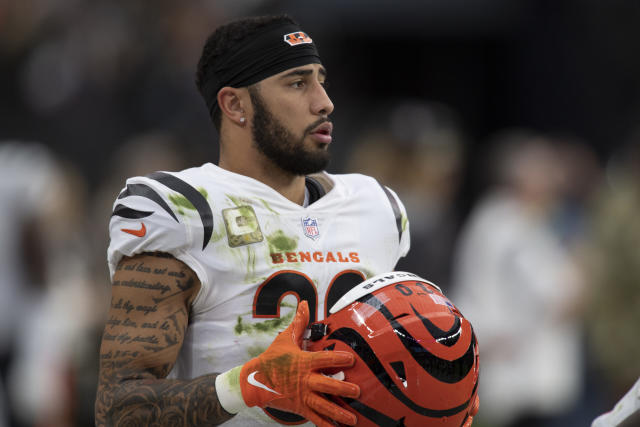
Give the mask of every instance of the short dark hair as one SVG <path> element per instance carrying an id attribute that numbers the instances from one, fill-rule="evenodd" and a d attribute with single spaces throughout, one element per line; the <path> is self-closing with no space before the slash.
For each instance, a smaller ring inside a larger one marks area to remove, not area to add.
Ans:
<path id="1" fill-rule="evenodd" d="M 203 97 L 206 96 L 203 89 L 205 85 L 210 78 L 213 71 L 213 65 L 220 57 L 236 47 L 253 34 L 260 29 L 275 22 L 287 23 L 297 25 L 297 22 L 287 15 L 270 15 L 268 16 L 250 17 L 236 20 L 218 27 L 208 38 L 205 44 L 197 67 L 196 78 L 196 86 Z M 221 113 L 219 108 L 216 108 L 211 118 L 217 131 L 219 131 L 221 123 Z"/>

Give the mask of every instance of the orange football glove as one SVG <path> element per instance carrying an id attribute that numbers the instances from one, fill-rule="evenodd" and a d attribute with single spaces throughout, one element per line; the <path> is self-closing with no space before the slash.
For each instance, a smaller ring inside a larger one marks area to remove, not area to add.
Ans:
<path id="1" fill-rule="evenodd" d="M 238 407 L 237 398 L 230 397 L 228 384 L 240 384 L 241 396 L 246 406 L 270 407 L 298 414 L 320 427 L 333 427 L 332 420 L 349 425 L 356 425 L 357 419 L 354 414 L 328 400 L 322 393 L 354 398 L 359 396 L 360 390 L 357 385 L 331 378 L 320 373 L 322 369 L 351 367 L 356 362 L 352 353 L 336 351 L 308 352 L 301 350 L 302 335 L 309 321 L 309 311 L 307 301 L 301 301 L 291 324 L 279 334 L 265 352 L 244 364 L 239 370 L 235 368 L 216 377 L 216 388 L 221 403 L 226 410 L 233 413 L 243 409 Z"/>

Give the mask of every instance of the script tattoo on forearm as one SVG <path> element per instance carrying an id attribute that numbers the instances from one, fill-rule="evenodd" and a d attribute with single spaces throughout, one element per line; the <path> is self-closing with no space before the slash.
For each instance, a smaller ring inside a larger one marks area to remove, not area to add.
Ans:
<path id="1" fill-rule="evenodd" d="M 176 359 L 187 329 L 190 301 L 195 295 L 197 279 L 191 270 L 179 261 L 164 254 L 143 254 L 130 258 L 126 258 L 120 263 L 114 276 L 112 300 L 102 339 L 100 354 L 100 368 L 99 383 L 95 409 L 97 426 L 126 426 L 130 427 L 156 425 L 167 426 L 206 426 L 219 424 L 233 417 L 219 405 L 215 389 L 215 374 L 207 375 L 190 380 L 166 379 Z"/>

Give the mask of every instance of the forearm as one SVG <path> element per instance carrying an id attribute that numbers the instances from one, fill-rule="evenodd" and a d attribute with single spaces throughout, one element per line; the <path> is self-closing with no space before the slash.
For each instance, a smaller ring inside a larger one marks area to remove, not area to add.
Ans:
<path id="1" fill-rule="evenodd" d="M 190 305 L 199 288 L 197 276 L 182 262 L 162 254 L 142 254 L 129 258 L 123 258 L 114 275 L 111 304 L 100 350 L 100 369 L 95 408 L 96 426 L 208 426 L 220 424 L 232 417 L 219 403 L 215 387 L 215 374 L 202 376 L 191 380 L 166 379 L 178 357 L 188 325 Z M 154 284 L 152 288 L 142 284 Z"/>
<path id="2" fill-rule="evenodd" d="M 211 426 L 221 424 L 234 416 L 226 412 L 220 404 L 215 389 L 215 374 L 201 376 L 192 380 L 156 379 L 133 379 L 111 384 L 105 384 L 99 388 L 96 403 L 96 426 L 116 426 L 125 425 L 129 427 L 157 425 L 168 426 Z"/>

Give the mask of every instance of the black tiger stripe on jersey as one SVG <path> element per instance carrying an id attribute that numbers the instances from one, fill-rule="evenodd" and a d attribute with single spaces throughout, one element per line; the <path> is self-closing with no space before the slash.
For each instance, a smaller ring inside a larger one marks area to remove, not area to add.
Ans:
<path id="1" fill-rule="evenodd" d="M 375 308 L 388 320 L 397 336 L 416 362 L 427 372 L 432 376 L 438 380 L 450 384 L 458 382 L 464 378 L 469 372 L 473 366 L 474 362 L 474 355 L 475 337 L 472 332 L 471 341 L 467 350 L 464 355 L 457 359 L 450 361 L 437 356 L 425 348 L 402 326 L 384 304 L 374 295 L 368 294 L 358 300 L 360 302 L 365 303 Z"/>
<path id="2" fill-rule="evenodd" d="M 213 230 L 213 216 L 211 208 L 205 197 L 196 189 L 184 181 L 168 173 L 162 172 L 155 172 L 146 176 L 159 182 L 184 196 L 195 208 L 199 214 L 203 226 L 204 236 L 202 249 L 204 250 L 208 244 L 211 238 Z"/>
<path id="3" fill-rule="evenodd" d="M 397 230 L 398 230 L 399 240 L 401 240 L 402 234 L 402 213 L 400 209 L 399 205 L 396 199 L 388 188 L 382 184 L 378 183 L 388 198 L 392 208 L 395 217 Z"/>
<path id="4" fill-rule="evenodd" d="M 128 207 L 121 204 L 117 204 L 111 216 L 118 216 L 129 219 L 137 219 L 144 218 L 153 214 L 153 211 L 142 211 L 133 209 Z"/>
<path id="5" fill-rule="evenodd" d="M 383 364 L 364 338 L 358 332 L 351 328 L 343 327 L 331 333 L 328 338 L 341 341 L 350 346 L 363 362 L 367 364 L 377 380 L 396 398 L 413 411 L 421 415 L 434 418 L 440 418 L 453 416 L 468 408 L 471 397 L 465 402 L 455 407 L 444 409 L 435 409 L 424 407 L 415 402 L 402 392 L 385 369 Z M 442 358 L 437 360 L 445 362 Z M 471 347 L 475 344 L 472 340 Z"/>
<path id="6" fill-rule="evenodd" d="M 179 222 L 177 217 L 168 205 L 160 195 L 154 190 L 149 186 L 145 184 L 127 184 L 126 189 L 119 194 L 118 199 L 122 199 L 129 196 L 133 196 L 133 195 L 147 198 L 153 201 L 161 207 L 177 222 Z"/>

